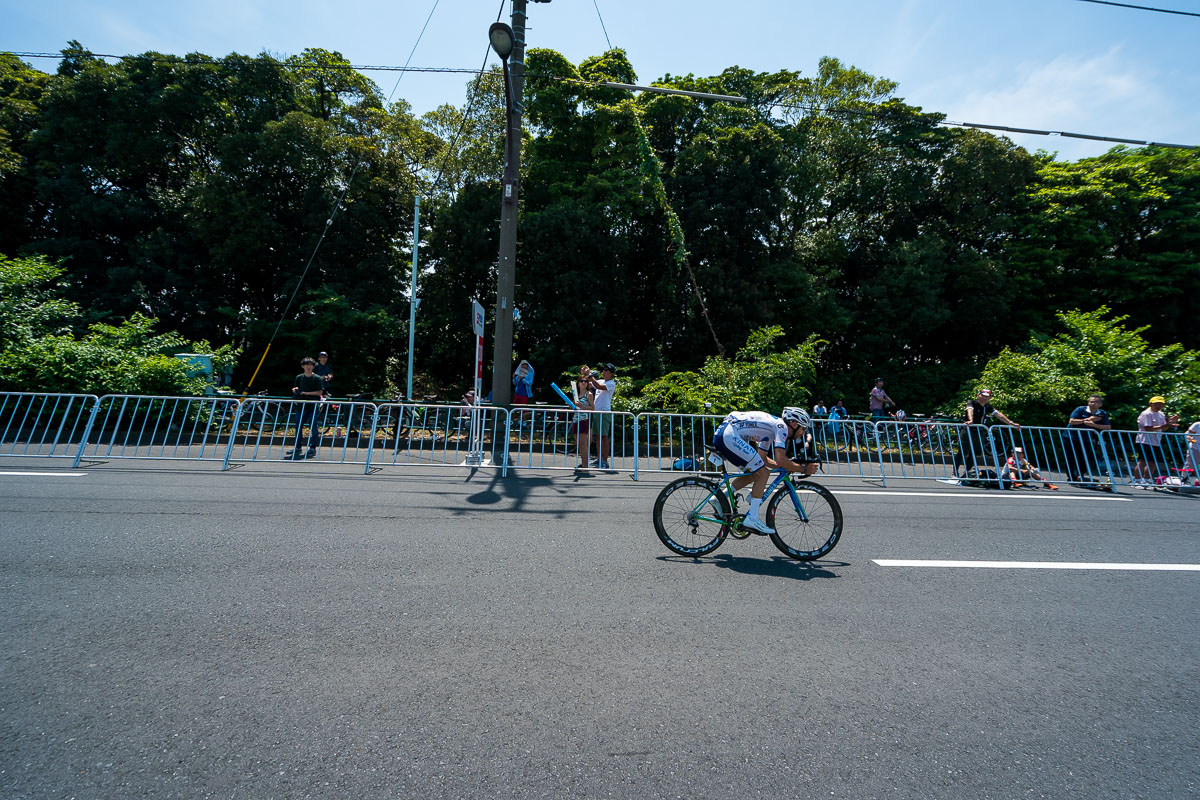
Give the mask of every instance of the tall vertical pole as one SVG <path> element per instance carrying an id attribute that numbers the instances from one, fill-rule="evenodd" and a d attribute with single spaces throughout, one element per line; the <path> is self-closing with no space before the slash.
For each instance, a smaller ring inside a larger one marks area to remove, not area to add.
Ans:
<path id="1" fill-rule="evenodd" d="M 497 265 L 498 285 L 495 313 L 495 336 L 493 362 L 492 400 L 495 405 L 508 406 L 511 401 L 512 390 L 511 375 L 513 355 L 513 296 L 515 288 L 516 247 L 522 118 L 522 102 L 525 44 L 526 0 L 512 0 L 511 26 L 514 40 L 513 51 L 505 63 L 507 124 L 506 141 L 506 164 L 503 179 L 499 256 Z"/>
<path id="2" fill-rule="evenodd" d="M 414 202 L 414 214 L 411 281 L 410 294 L 410 314 L 408 342 L 407 382 L 406 399 L 411 401 L 413 396 L 414 341 L 415 337 L 415 320 L 417 308 L 419 301 L 416 294 L 417 288 L 418 252 L 420 231 L 419 227 L 420 195 L 415 193 Z"/>

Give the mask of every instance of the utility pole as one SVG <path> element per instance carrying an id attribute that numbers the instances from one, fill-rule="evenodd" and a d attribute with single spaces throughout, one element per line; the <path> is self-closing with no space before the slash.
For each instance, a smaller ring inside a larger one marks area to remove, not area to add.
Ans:
<path id="1" fill-rule="evenodd" d="M 504 61 L 506 93 L 506 164 L 503 177 L 499 255 L 497 265 L 498 279 L 495 312 L 495 333 L 493 365 L 492 401 L 494 405 L 509 406 L 512 394 L 513 324 L 520 166 L 526 14 L 527 0 L 513 0 L 511 19 L 511 52 L 506 54 L 496 49 Z"/>

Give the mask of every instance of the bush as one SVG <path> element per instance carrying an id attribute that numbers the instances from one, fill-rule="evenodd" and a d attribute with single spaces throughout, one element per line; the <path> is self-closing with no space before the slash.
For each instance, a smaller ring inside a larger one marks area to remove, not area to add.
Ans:
<path id="1" fill-rule="evenodd" d="M 1020 350 L 1005 349 L 985 367 L 977 385 L 993 389 L 996 406 L 1017 423 L 1063 427 L 1071 410 L 1085 403 L 1089 394 L 1101 393 L 1115 426 L 1136 427 L 1136 415 L 1146 407 L 1150 396 L 1162 394 L 1167 400 L 1169 411 L 1189 420 L 1200 416 L 1200 352 L 1187 350 L 1180 344 L 1152 348 L 1142 335 L 1149 327 L 1130 330 L 1123 326 L 1127 316 L 1112 317 L 1107 306 L 1090 312 L 1074 311 L 1057 314 L 1062 332 L 1052 337 L 1037 334 Z"/>
<path id="2" fill-rule="evenodd" d="M 697 414 L 724 414 L 734 410 L 760 409 L 776 413 L 785 405 L 806 406 L 811 398 L 811 386 L 815 383 L 817 362 L 826 343 L 812 335 L 798 346 L 779 352 L 772 352 L 776 341 L 783 335 L 782 328 L 776 326 L 758 329 L 750 334 L 746 344 L 732 359 L 716 356 L 708 358 L 699 372 L 672 372 L 646 385 L 637 404 L 640 408 Z"/>
<path id="3" fill-rule="evenodd" d="M 0 301 L 10 312 L 0 328 L 0 391 L 162 395 L 196 395 L 204 393 L 206 386 L 204 379 L 187 377 L 188 366 L 173 357 L 177 352 L 212 353 L 216 370 L 231 365 L 239 353 L 229 345 L 214 350 L 207 342 L 190 342 L 175 333 L 154 333 L 156 319 L 137 314 L 117 325 L 93 324 L 79 337 L 71 329 L 71 323 L 80 321 L 79 307 L 56 297 L 57 282 L 64 270 L 39 258 L 10 260 L 0 256 Z"/>

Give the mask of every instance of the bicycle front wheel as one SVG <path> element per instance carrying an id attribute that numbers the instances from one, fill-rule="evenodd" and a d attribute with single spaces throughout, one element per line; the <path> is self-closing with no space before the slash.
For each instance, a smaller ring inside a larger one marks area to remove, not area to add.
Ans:
<path id="1" fill-rule="evenodd" d="M 791 485 L 795 492 L 795 499 L 786 484 L 774 493 L 767 507 L 766 523 L 777 531 L 769 537 L 781 552 L 796 560 L 811 561 L 827 555 L 837 544 L 842 532 L 843 518 L 839 503 L 830 491 L 824 486 L 806 481 L 796 481 Z"/>
<path id="2" fill-rule="evenodd" d="M 716 483 L 699 477 L 684 477 L 671 482 L 660 493 L 654 505 L 653 518 L 656 533 L 666 547 L 677 554 L 689 556 L 701 556 L 715 551 L 725 540 L 732 512 L 728 499 Z"/>

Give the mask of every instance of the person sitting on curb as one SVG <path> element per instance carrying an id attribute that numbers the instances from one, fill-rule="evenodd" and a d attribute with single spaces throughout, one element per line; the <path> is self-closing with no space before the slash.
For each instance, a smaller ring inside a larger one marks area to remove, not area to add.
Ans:
<path id="1" fill-rule="evenodd" d="M 1058 490 L 1057 486 L 1044 480 L 1038 468 L 1026 459 L 1023 447 L 1014 447 L 1004 467 L 1004 477 L 1011 482 L 1012 488 L 1023 488 L 1031 479 L 1044 484 L 1047 489 Z"/>

